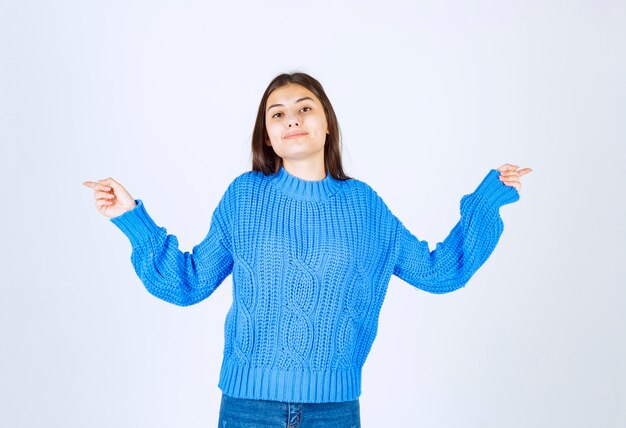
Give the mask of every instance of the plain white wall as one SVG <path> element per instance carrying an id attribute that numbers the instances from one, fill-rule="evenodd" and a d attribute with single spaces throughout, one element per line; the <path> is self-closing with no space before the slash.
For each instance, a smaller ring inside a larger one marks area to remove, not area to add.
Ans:
<path id="1" fill-rule="evenodd" d="M 380 318 L 379 333 L 365 366 L 361 402 L 363 427 L 621 427 L 626 425 L 626 191 L 626 84 L 626 9 L 624 1 L 410 1 L 294 2 L 254 0 L 223 2 L 1 0 L 0 5 L 0 140 L 3 229 L 0 264 L 0 425 L 10 427 L 215 427 L 221 394 L 217 382 L 222 355 L 224 318 L 231 302 L 232 276 L 207 300 L 186 309 L 167 304 L 149 295 L 131 268 L 129 240 L 94 208 L 92 191 L 80 183 L 112 176 L 143 202 L 156 222 L 178 237 L 181 250 L 189 251 L 207 234 L 213 209 L 231 179 L 250 168 L 249 142 L 259 98 L 269 81 L 279 72 L 301 70 L 319 78 L 335 106 L 343 132 L 346 173 L 369 183 L 408 227 L 434 249 L 458 222 L 460 197 L 473 191 L 488 170 L 508 162 L 535 169 L 524 178 L 520 201 L 500 209 L 506 227 L 495 252 L 464 288 L 448 295 L 428 295 L 393 276 Z"/>

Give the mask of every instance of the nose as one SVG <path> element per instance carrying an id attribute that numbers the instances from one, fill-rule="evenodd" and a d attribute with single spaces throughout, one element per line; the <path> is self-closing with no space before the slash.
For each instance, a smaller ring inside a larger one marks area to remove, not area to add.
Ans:
<path id="1" fill-rule="evenodd" d="M 290 127 L 295 126 L 299 126 L 300 121 L 299 121 L 298 117 L 294 114 L 291 114 L 288 118 L 288 126 Z"/>

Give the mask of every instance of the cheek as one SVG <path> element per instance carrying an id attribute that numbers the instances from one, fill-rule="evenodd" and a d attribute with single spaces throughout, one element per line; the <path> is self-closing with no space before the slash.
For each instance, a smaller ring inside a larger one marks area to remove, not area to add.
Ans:
<path id="1" fill-rule="evenodd" d="M 266 125 L 266 132 L 268 136 L 271 143 L 273 144 L 275 143 L 277 139 L 276 134 L 277 136 L 277 127 L 270 124 Z"/>
<path id="2" fill-rule="evenodd" d="M 318 117 L 316 122 L 316 133 L 321 136 L 325 139 L 325 136 L 327 132 L 327 123 L 325 117 Z"/>

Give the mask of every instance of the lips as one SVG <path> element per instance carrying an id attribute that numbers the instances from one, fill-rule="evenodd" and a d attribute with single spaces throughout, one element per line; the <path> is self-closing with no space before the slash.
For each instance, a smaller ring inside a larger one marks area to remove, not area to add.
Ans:
<path id="1" fill-rule="evenodd" d="M 308 134 L 306 132 L 298 131 L 294 131 L 296 132 L 292 132 L 285 134 L 284 139 L 288 139 L 297 138 Z"/>

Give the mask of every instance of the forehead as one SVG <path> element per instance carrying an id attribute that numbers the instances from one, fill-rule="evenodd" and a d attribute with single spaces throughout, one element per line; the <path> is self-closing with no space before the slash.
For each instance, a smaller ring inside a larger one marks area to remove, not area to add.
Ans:
<path id="1" fill-rule="evenodd" d="M 291 104 L 304 97 L 309 97 L 319 103 L 319 99 L 308 89 L 298 84 L 289 83 L 274 90 L 269 96 L 267 100 L 267 105 L 278 104 L 285 104 L 283 105 Z"/>

